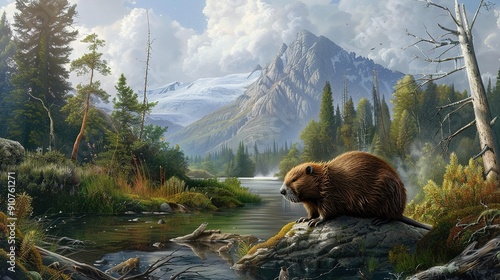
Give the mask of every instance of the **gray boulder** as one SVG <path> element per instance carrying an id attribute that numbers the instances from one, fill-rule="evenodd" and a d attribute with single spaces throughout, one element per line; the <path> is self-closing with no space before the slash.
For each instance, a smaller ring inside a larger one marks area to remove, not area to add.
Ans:
<path id="1" fill-rule="evenodd" d="M 168 203 L 162 203 L 160 206 L 160 211 L 163 212 L 172 213 L 173 211 L 171 207 Z"/>
<path id="2" fill-rule="evenodd" d="M 20 143 L 16 141 L 11 140 L 2 138 L 0 138 L 0 170 L 5 170 L 9 166 L 17 165 L 24 159 L 25 151 L 24 147 Z"/>
<path id="3" fill-rule="evenodd" d="M 332 275 L 350 277 L 363 275 L 373 277 L 381 277 L 388 276 L 392 269 L 388 258 L 389 252 L 396 245 L 403 245 L 415 251 L 416 243 L 429 231 L 411 226 L 402 222 L 396 221 L 380 225 L 375 225 L 372 219 L 366 219 L 342 216 L 313 228 L 308 227 L 306 223 L 294 224 L 282 238 L 276 236 L 267 241 L 267 245 L 250 254 L 245 255 L 232 267 L 246 277 L 256 279 L 273 279 L 278 276 L 282 266 L 287 267 L 291 279 L 296 277 L 303 278 L 312 278 L 320 276 L 328 277 Z"/>

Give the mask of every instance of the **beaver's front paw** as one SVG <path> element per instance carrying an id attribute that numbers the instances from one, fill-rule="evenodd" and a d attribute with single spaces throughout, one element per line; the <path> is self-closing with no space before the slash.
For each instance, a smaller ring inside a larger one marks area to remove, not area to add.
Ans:
<path id="1" fill-rule="evenodd" d="M 296 223 L 300 223 L 309 221 L 311 220 L 310 218 L 302 217 L 298 219 L 297 218 Z"/>
<path id="2" fill-rule="evenodd" d="M 317 217 L 319 218 L 312 219 L 308 222 L 308 226 L 311 227 L 315 227 L 324 222 L 326 220 L 322 217 Z"/>

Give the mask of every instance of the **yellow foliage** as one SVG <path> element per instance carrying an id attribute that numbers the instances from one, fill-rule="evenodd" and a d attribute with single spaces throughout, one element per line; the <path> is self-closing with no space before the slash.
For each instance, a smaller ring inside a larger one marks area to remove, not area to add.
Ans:
<path id="1" fill-rule="evenodd" d="M 262 243 L 260 243 L 251 248 L 248 252 L 248 254 L 252 254 L 256 252 L 258 249 L 263 248 L 268 248 L 276 246 L 279 241 L 283 238 L 284 238 L 285 234 L 288 233 L 295 223 L 296 222 L 290 222 L 282 228 L 278 234 L 270 238 L 266 241 Z"/>
<path id="2" fill-rule="evenodd" d="M 484 179 L 482 166 L 478 162 L 471 159 L 468 165 L 464 166 L 458 164 L 458 160 L 456 155 L 452 154 L 450 158 L 450 162 L 447 166 L 443 178 L 443 182 L 442 186 L 438 186 L 434 181 L 430 180 L 423 188 L 424 198 L 422 202 L 418 204 L 414 201 L 411 201 L 407 208 L 407 214 L 413 218 L 424 222 L 433 223 L 441 216 L 452 211 L 488 203 L 494 201 L 495 182 Z"/>

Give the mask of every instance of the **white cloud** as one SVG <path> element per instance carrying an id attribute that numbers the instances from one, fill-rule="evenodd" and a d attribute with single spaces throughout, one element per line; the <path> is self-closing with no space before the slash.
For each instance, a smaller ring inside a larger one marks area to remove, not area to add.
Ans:
<path id="1" fill-rule="evenodd" d="M 424 1 L 392 0 L 383 1 L 363 0 L 354 1 L 350 0 L 331 1 L 326 0 L 207 0 L 203 13 L 207 24 L 204 30 L 196 32 L 173 20 L 157 9 L 159 5 L 169 6 L 169 1 L 159 4 L 152 1 L 150 10 L 151 36 L 154 41 L 150 69 L 150 88 L 156 87 L 176 80 L 191 81 L 197 78 L 250 71 L 258 64 L 264 65 L 273 59 L 283 42 L 291 44 L 299 30 L 306 29 L 318 35 L 324 35 L 347 50 L 372 59 L 376 62 L 395 70 L 415 74 L 435 71 L 437 67 L 413 58 L 421 53 L 415 48 L 407 48 L 416 40 L 406 35 L 405 29 L 420 36 L 426 36 L 424 25 L 434 37 L 443 34 L 436 23 L 454 28 L 446 12 L 426 5 Z M 69 0 L 78 5 L 77 27 L 81 37 L 94 32 L 106 41 L 106 48 L 102 50 L 112 69 L 113 76 L 101 78 L 106 89 L 114 94 L 114 85 L 122 72 L 127 76 L 129 83 L 134 89 L 141 91 L 144 77 L 147 31 L 146 10 L 133 7 L 131 0 Z M 483 77 L 495 77 L 500 65 L 500 7 L 493 11 L 482 10 L 474 29 L 475 45 Z M 85 46 L 75 41 L 73 59 L 86 52 Z M 475 1 L 466 1 L 469 17 L 473 15 L 477 4 Z M 13 14 L 14 7 L 13 2 L 2 8 Z M 444 5 L 451 5 L 450 1 L 435 0 Z M 463 81 L 464 76 L 459 74 L 455 81 Z M 83 79 L 72 78 L 75 84 Z M 458 49 L 450 54 L 459 54 Z"/>
<path id="2" fill-rule="evenodd" d="M 115 4 L 118 6 L 114 14 L 112 9 L 108 10 L 109 18 L 116 19 L 105 24 L 90 27 L 86 22 L 80 27 L 80 34 L 82 38 L 91 33 L 96 33 L 102 39 L 106 40 L 106 46 L 99 51 L 104 52 L 103 58 L 107 60 L 112 72 L 109 77 L 99 77 L 105 89 L 113 95 L 115 91 L 114 87 L 120 74 L 124 73 L 130 86 L 136 90 L 142 90 L 145 76 L 147 40 L 147 17 L 145 9 L 119 9 L 123 4 Z M 149 86 L 156 87 L 173 80 L 184 80 L 188 77 L 178 70 L 185 55 L 187 39 L 193 35 L 193 31 L 182 27 L 179 23 L 168 19 L 164 16 L 160 17 L 154 11 L 150 10 L 149 15 L 151 38 L 151 51 L 148 81 Z M 80 56 L 87 51 L 86 46 L 79 42 L 74 42 L 73 59 Z M 90 3 L 82 1 L 78 5 L 78 9 L 85 10 Z M 80 82 L 85 81 L 83 77 L 74 81 Z M 113 0 L 117 3 L 124 1 Z"/>
<path id="3" fill-rule="evenodd" d="M 283 42 L 290 42 L 301 29 L 309 29 L 310 23 L 307 17 L 308 10 L 302 2 L 293 2 L 282 7 L 277 7 L 267 2 L 260 0 L 237 1 L 227 0 L 207 0 L 206 6 L 203 11 L 208 20 L 207 29 L 203 34 L 196 35 L 188 40 L 188 53 L 183 65 L 183 70 L 194 76 L 210 76 L 233 72 L 250 71 L 258 64 L 265 64 L 276 54 Z"/>

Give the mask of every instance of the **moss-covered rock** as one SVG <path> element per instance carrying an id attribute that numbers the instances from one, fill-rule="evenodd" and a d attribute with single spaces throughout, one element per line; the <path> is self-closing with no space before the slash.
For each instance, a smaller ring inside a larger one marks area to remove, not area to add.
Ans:
<path id="1" fill-rule="evenodd" d="M 342 216 L 315 227 L 310 227 L 305 223 L 292 223 L 285 225 L 278 234 L 265 242 L 257 245 L 253 248 L 233 266 L 234 269 L 252 277 L 258 275 L 266 275 L 265 278 L 276 277 L 279 273 L 282 266 L 288 267 L 291 278 L 300 277 L 313 278 L 322 275 L 326 277 L 334 275 L 338 276 L 342 274 L 347 277 L 355 277 L 359 271 L 370 277 L 376 277 L 375 273 L 380 273 L 387 278 L 392 269 L 388 256 L 391 249 L 398 244 L 405 246 L 414 252 L 417 243 L 428 231 L 424 229 L 414 227 L 404 223 L 396 221 L 378 226 L 373 223 L 373 219 L 365 219 L 353 217 Z"/>

